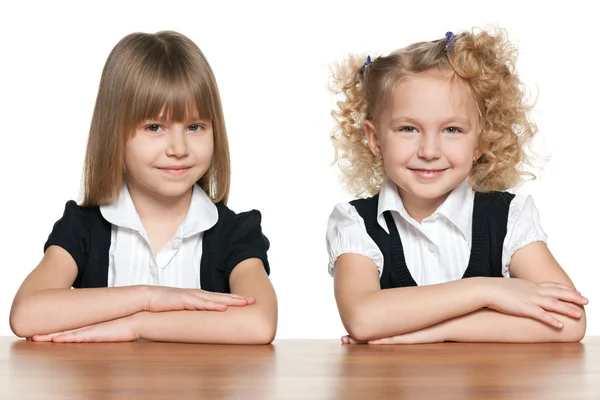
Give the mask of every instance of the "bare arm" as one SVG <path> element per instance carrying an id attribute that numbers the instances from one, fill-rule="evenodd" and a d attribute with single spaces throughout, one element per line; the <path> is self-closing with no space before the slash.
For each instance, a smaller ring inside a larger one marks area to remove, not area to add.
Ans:
<path id="1" fill-rule="evenodd" d="M 130 315 L 143 310 L 147 302 L 147 295 L 144 287 L 138 286 L 115 288 L 70 289 L 77 275 L 77 267 L 71 255 L 60 246 L 49 247 L 40 263 L 23 282 L 14 299 L 10 314 L 10 324 L 13 331 L 18 337 L 27 337 L 71 329 Z"/>
<path id="2" fill-rule="evenodd" d="M 482 278 L 471 278 L 431 286 L 397 288 L 381 290 L 376 266 L 369 258 L 353 254 L 344 254 L 338 258 L 335 264 L 334 284 L 336 300 L 342 321 L 349 334 L 357 340 L 367 340 L 391 336 L 424 328 L 454 317 L 467 314 L 486 306 L 484 289 L 482 283 Z"/>
<path id="3" fill-rule="evenodd" d="M 532 319 L 508 315 L 491 310 L 483 310 L 453 319 L 441 324 L 438 328 L 444 340 L 464 342 L 482 342 L 486 341 L 501 342 L 572 342 L 582 340 L 585 335 L 586 327 L 586 318 L 583 306 L 574 304 L 571 306 L 579 308 L 581 317 L 577 318 L 553 313 L 553 316 L 564 324 L 563 329 L 557 329 Z M 575 287 L 570 279 L 552 255 L 544 242 L 535 242 L 517 251 L 513 256 L 511 262 L 511 276 L 535 282 L 548 281 L 563 283 Z"/>
<path id="4" fill-rule="evenodd" d="M 275 292 L 265 271 L 261 259 L 247 259 L 236 266 L 233 270 L 230 277 L 230 284 L 231 292 L 239 295 L 252 297 L 256 300 L 254 304 L 239 308 L 230 308 L 221 313 L 201 311 L 173 311 L 160 313 L 140 312 L 133 317 L 133 325 L 138 337 L 155 341 L 204 343 L 243 344 L 268 344 L 274 339 L 277 325 L 277 301 Z"/>
<path id="5" fill-rule="evenodd" d="M 11 328 L 16 335 L 22 337 L 36 337 L 79 328 L 134 315 L 140 311 L 204 310 L 223 311 L 230 306 L 244 306 L 249 304 L 254 300 L 237 296 L 206 292 L 202 290 L 149 286 L 144 285 L 112 288 L 70 289 L 77 275 L 77 266 L 71 255 L 60 246 L 50 246 L 38 266 L 26 279 L 17 293 L 13 302 L 10 317 Z"/>
<path id="6" fill-rule="evenodd" d="M 565 340 L 575 340 L 585 333 L 585 316 L 580 306 L 588 301 L 575 291 L 572 284 L 543 243 L 535 243 L 520 250 L 513 256 L 511 271 L 516 279 L 496 278 L 471 278 L 435 285 L 381 290 L 374 264 L 365 257 L 354 255 L 344 255 L 337 260 L 335 274 L 335 292 L 342 320 L 350 336 L 356 340 L 363 341 L 402 335 L 433 327 L 446 327 L 442 335 L 439 329 L 434 330 L 434 339 L 439 341 L 440 335 L 445 340 L 468 341 L 486 341 L 498 336 L 487 336 L 493 329 L 500 329 L 495 334 L 503 336 L 508 341 L 525 322 L 544 339 L 554 329 L 563 333 Z M 465 316 L 486 307 L 492 309 Z M 459 332 L 475 336 L 463 337 Z M 542 329 L 541 322 L 549 326 Z M 511 326 L 510 321 L 515 321 L 516 326 Z M 462 322 L 469 323 L 462 329 Z M 504 320 L 507 325 L 501 328 Z"/>

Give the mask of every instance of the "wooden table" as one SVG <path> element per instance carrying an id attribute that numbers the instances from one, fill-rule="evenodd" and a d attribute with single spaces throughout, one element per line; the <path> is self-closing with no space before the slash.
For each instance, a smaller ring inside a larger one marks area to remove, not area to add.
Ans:
<path id="1" fill-rule="evenodd" d="M 343 345 L 336 341 L 311 341 L 281 340 L 267 346 L 227 346 L 151 343 L 94 344 L 61 344 L 28 342 L 11 338 L 0 338 L 0 398 L 15 399 L 229 399 L 396 399 L 400 398 L 445 399 L 600 399 L 600 338 L 585 338 L 582 343 L 567 344 L 515 345 L 487 344 L 443 344 L 408 346 Z"/>

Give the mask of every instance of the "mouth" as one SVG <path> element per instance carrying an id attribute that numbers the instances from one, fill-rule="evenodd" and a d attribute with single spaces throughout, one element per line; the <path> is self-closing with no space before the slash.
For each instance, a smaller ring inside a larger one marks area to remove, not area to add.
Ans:
<path id="1" fill-rule="evenodd" d="M 442 175 L 443 173 L 446 169 L 409 169 L 416 175 L 420 178 L 425 180 L 429 180 L 434 179 Z"/>
<path id="2" fill-rule="evenodd" d="M 190 166 L 168 166 L 166 167 L 159 167 L 158 169 L 164 173 L 171 176 L 181 176 L 187 173 L 191 168 Z"/>

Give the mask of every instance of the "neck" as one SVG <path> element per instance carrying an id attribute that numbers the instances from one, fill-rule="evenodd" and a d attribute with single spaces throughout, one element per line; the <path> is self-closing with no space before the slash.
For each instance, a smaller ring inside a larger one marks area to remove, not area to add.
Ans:
<path id="1" fill-rule="evenodd" d="M 441 206 L 448 196 L 449 192 L 439 197 L 432 199 L 426 199 L 420 198 L 411 193 L 405 191 L 398 186 L 398 192 L 402 200 L 405 209 L 410 216 L 419 223 L 424 219 L 430 216 Z"/>
<path id="2" fill-rule="evenodd" d="M 162 221 L 179 221 L 180 224 L 187 214 L 191 202 L 192 192 L 192 187 L 181 196 L 173 197 L 160 196 L 154 193 L 150 193 L 134 184 L 129 184 L 128 187 L 130 195 L 141 222 L 144 225 Z"/>

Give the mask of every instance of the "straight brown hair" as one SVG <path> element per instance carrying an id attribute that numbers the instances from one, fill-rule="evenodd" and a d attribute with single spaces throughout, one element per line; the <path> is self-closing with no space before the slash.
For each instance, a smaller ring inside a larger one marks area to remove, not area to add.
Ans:
<path id="1" fill-rule="evenodd" d="M 132 33 L 120 40 L 108 56 L 102 74 L 90 128 L 85 160 L 83 183 L 83 206 L 92 207 L 113 202 L 118 198 L 119 191 L 125 180 L 125 145 L 135 132 L 135 128 L 141 121 L 162 117 L 175 122 L 182 122 L 191 116 L 212 121 L 214 144 L 214 153 L 208 170 L 197 183 L 214 202 L 227 202 L 230 186 L 230 159 L 228 142 L 219 91 L 212 69 L 198 46 L 184 35 L 171 31 L 162 31 L 154 34 L 144 33 Z"/>

